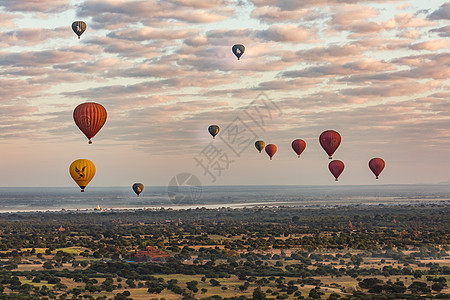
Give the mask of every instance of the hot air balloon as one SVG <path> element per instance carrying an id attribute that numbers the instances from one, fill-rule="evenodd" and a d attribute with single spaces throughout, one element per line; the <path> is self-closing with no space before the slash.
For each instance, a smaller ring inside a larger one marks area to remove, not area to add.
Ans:
<path id="1" fill-rule="evenodd" d="M 260 154 L 263 149 L 264 149 L 265 145 L 265 142 L 261 140 L 257 141 L 256 140 L 255 145 L 256 148 L 259 152 Z"/>
<path id="2" fill-rule="evenodd" d="M 338 178 L 343 171 L 344 169 L 344 164 L 342 161 L 338 160 L 334 160 L 330 162 L 328 167 L 329 167 L 330 172 L 332 173 L 335 178 L 335 181 L 338 181 Z"/>
<path id="3" fill-rule="evenodd" d="M 215 125 L 212 125 L 208 127 L 208 130 L 211 135 L 212 135 L 212 136 L 214 140 L 215 136 L 219 133 L 219 126 Z"/>
<path id="4" fill-rule="evenodd" d="M 76 21 L 72 23 L 72 28 L 75 33 L 78 37 L 79 40 L 80 38 L 80 37 L 84 32 L 86 29 L 86 23 L 82 21 Z"/>
<path id="5" fill-rule="evenodd" d="M 341 141 L 341 137 L 339 133 L 333 130 L 327 130 L 322 133 L 319 138 L 319 141 L 322 147 L 326 152 L 329 156 L 329 159 L 332 159 L 332 156 L 336 150 L 339 146 Z"/>
<path id="6" fill-rule="evenodd" d="M 375 175 L 376 177 L 377 180 L 380 173 L 381 173 L 385 166 L 385 162 L 383 159 L 379 158 L 372 158 L 369 162 L 369 167 Z"/>
<path id="7" fill-rule="evenodd" d="M 92 144 L 91 138 L 95 136 L 102 127 L 106 121 L 107 117 L 107 112 L 105 108 L 101 105 L 97 103 L 91 102 L 87 102 L 77 106 L 73 112 L 73 117 L 76 124 L 81 131 L 85 134 L 89 141 L 89 144 Z"/>
<path id="8" fill-rule="evenodd" d="M 241 44 L 237 44 L 232 46 L 232 51 L 238 59 L 239 60 L 241 56 L 242 56 L 245 51 L 245 47 Z"/>
<path id="9" fill-rule="evenodd" d="M 271 161 L 272 159 L 272 158 L 275 154 L 277 150 L 277 149 L 276 145 L 272 144 L 268 144 L 265 148 L 266 153 L 269 155 L 270 159 Z"/>
<path id="10" fill-rule="evenodd" d="M 69 172 L 75 182 L 80 186 L 81 190 L 81 192 L 84 192 L 84 190 L 88 183 L 91 181 L 95 174 L 96 170 L 95 166 L 90 160 L 86 159 L 79 159 L 72 162 L 72 163 L 69 168 Z"/>
<path id="11" fill-rule="evenodd" d="M 141 183 L 134 183 L 132 186 L 132 188 L 139 198 L 139 194 L 143 191 L 144 187 L 145 186 Z"/>
<path id="12" fill-rule="evenodd" d="M 292 142 L 292 146 L 293 150 L 297 153 L 298 157 L 300 157 L 300 154 L 305 150 L 306 146 L 306 144 L 304 140 L 300 139 L 297 139 Z"/>

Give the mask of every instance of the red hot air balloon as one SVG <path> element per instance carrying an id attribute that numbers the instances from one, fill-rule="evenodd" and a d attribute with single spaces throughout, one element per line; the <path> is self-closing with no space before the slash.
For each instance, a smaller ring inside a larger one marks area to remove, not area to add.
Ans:
<path id="1" fill-rule="evenodd" d="M 329 167 L 330 172 L 332 173 L 335 178 L 335 181 L 338 181 L 338 178 L 343 171 L 344 169 L 344 164 L 342 161 L 338 160 L 334 160 L 330 162 L 328 167 Z"/>
<path id="2" fill-rule="evenodd" d="M 105 108 L 101 105 L 97 103 L 91 102 L 87 102 L 77 106 L 73 112 L 73 117 L 76 124 L 81 131 L 85 134 L 89 141 L 89 144 L 92 144 L 91 138 L 95 136 L 102 127 L 106 121 L 107 117 L 107 112 Z"/>
<path id="3" fill-rule="evenodd" d="M 292 142 L 292 146 L 293 150 L 297 153 L 298 157 L 300 157 L 300 154 L 305 150 L 306 146 L 306 144 L 304 140 L 300 139 L 297 139 Z"/>
<path id="4" fill-rule="evenodd" d="M 341 141 L 341 137 L 339 133 L 333 130 L 327 130 L 320 134 L 319 141 L 322 147 L 326 152 L 329 156 L 329 159 L 332 159 L 332 156 L 336 150 L 339 146 Z"/>
<path id="5" fill-rule="evenodd" d="M 376 177 L 377 180 L 380 173 L 381 173 L 385 166 L 385 162 L 383 159 L 379 158 L 372 158 L 369 162 L 369 167 L 375 175 Z"/>
<path id="6" fill-rule="evenodd" d="M 277 150 L 277 149 L 276 145 L 272 144 L 268 144 L 265 148 L 266 153 L 269 155 L 270 159 L 271 161 L 272 159 L 272 158 L 275 154 Z"/>

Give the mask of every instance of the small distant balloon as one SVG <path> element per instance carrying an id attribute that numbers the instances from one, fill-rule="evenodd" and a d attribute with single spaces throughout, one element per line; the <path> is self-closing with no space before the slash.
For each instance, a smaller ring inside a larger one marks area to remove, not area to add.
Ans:
<path id="1" fill-rule="evenodd" d="M 264 149 L 265 145 L 265 142 L 261 140 L 257 141 L 256 140 L 255 145 L 256 148 L 259 152 L 260 154 L 263 149 Z"/>
<path id="2" fill-rule="evenodd" d="M 72 163 L 69 168 L 69 172 L 74 181 L 78 184 L 81 189 L 81 192 L 84 192 L 84 190 L 88 183 L 91 181 L 95 174 L 96 170 L 95 165 L 90 160 L 86 159 L 79 159 L 72 162 Z"/>
<path id="3" fill-rule="evenodd" d="M 376 177 L 376 179 L 380 178 L 378 177 L 383 170 L 385 166 L 385 162 L 383 159 L 379 158 L 372 158 L 369 162 L 369 167 Z"/>
<path id="4" fill-rule="evenodd" d="M 82 21 L 76 21 L 72 23 L 72 28 L 75 33 L 78 37 L 79 40 L 80 38 L 80 37 L 84 32 L 86 29 L 86 23 Z"/>
<path id="5" fill-rule="evenodd" d="M 244 45 L 240 44 L 236 44 L 232 46 L 232 51 L 235 55 L 237 58 L 239 60 L 241 56 L 242 56 L 245 51 L 245 49 Z"/>
<path id="6" fill-rule="evenodd" d="M 79 105 L 74 109 L 73 114 L 73 118 L 76 124 L 81 131 L 85 134 L 89 141 L 89 144 L 92 144 L 91 138 L 93 138 L 103 126 L 105 124 L 107 117 L 107 112 L 105 108 L 100 104 L 92 102 L 87 102 Z"/>
<path id="7" fill-rule="evenodd" d="M 297 139 L 292 142 L 292 147 L 293 149 L 297 154 L 299 158 L 301 154 L 305 149 L 306 147 L 306 142 L 303 140 L 301 139 Z"/>
<path id="8" fill-rule="evenodd" d="M 219 130 L 219 126 L 216 125 L 212 125 L 208 127 L 208 130 L 211 135 L 212 135 L 213 139 L 214 139 L 217 134 L 218 134 L 220 129 Z"/>
<path id="9" fill-rule="evenodd" d="M 144 187 L 145 186 L 141 183 L 134 183 L 132 186 L 133 191 L 136 193 L 139 198 L 140 193 L 143 191 Z"/>
<path id="10" fill-rule="evenodd" d="M 332 173 L 335 178 L 335 181 L 338 181 L 338 177 L 340 176 L 344 169 L 344 164 L 342 161 L 338 160 L 334 160 L 330 162 L 328 167 L 329 167 L 330 172 Z"/>
<path id="11" fill-rule="evenodd" d="M 322 147 L 326 152 L 329 156 L 329 159 L 332 159 L 332 156 L 339 146 L 341 142 L 341 137 L 339 133 L 333 130 L 327 130 L 320 134 L 319 141 Z"/>
<path id="12" fill-rule="evenodd" d="M 272 158 L 275 154 L 277 150 L 277 149 L 276 145 L 272 144 L 268 144 L 265 148 L 266 153 L 269 155 L 270 159 L 271 161 L 272 159 Z"/>

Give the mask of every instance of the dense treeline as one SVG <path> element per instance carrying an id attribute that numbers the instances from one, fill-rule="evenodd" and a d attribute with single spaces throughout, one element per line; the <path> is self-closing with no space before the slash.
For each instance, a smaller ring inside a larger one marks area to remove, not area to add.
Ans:
<path id="1" fill-rule="evenodd" d="M 450 276 L 450 266 L 438 261 L 449 258 L 450 207 L 445 205 L 413 206 L 367 206 L 323 208 L 272 208 L 222 209 L 215 210 L 195 209 L 181 211 L 169 210 L 143 210 L 119 212 L 61 212 L 0 214 L 0 299 L 131 299 L 143 291 L 155 298 L 174 294 L 183 299 L 222 299 L 222 293 L 238 299 L 328 298 L 333 299 L 394 299 L 441 298 L 449 296 L 446 276 Z M 135 253 L 150 246 L 170 254 L 169 258 L 136 257 Z M 181 276 L 187 280 L 179 281 L 172 276 Z"/>

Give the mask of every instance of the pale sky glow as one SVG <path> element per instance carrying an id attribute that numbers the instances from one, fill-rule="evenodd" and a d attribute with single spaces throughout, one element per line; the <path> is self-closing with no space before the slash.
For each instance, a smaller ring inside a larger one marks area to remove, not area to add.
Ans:
<path id="1" fill-rule="evenodd" d="M 0 139 L 1 147 L 0 174 L 1 186 L 75 186 L 68 172 L 69 163 L 79 158 L 88 158 L 97 166 L 97 174 L 88 186 L 127 186 L 139 181 L 148 186 L 166 185 L 175 174 L 189 172 L 197 176 L 203 185 L 254 184 L 336 184 L 344 185 L 448 182 L 450 161 L 450 80 L 450 2 L 443 1 L 289 0 L 129 0 L 44 1 L 28 0 L 0 0 Z M 72 120 L 73 108 L 86 101 L 100 102 L 108 111 L 108 120 L 91 145 Z M 329 160 L 317 141 L 320 133 L 328 129 L 338 130 L 343 140 L 334 157 L 345 162 L 345 169 L 337 184 L 328 169 Z M 226 129 L 237 117 L 256 135 L 238 150 L 225 144 L 231 139 Z M 262 126 L 258 126 L 245 112 L 263 98 L 273 105 Z M 222 159 L 210 165 L 209 173 L 197 165 L 196 159 L 212 146 L 221 151 Z M 278 151 L 271 162 L 265 152 L 259 154 L 253 144 L 258 138 L 277 145 Z M 386 167 L 377 182 L 368 167 L 368 160 L 381 156 L 386 162 Z M 299 159 L 291 148 L 291 141 L 299 137 L 308 145 Z M 87 29 L 79 40 L 70 25 L 77 20 L 86 21 Z M 238 61 L 231 51 L 232 44 L 245 44 L 245 53 Z M 210 124 L 220 125 L 221 131 L 213 143 L 207 129 Z"/>

